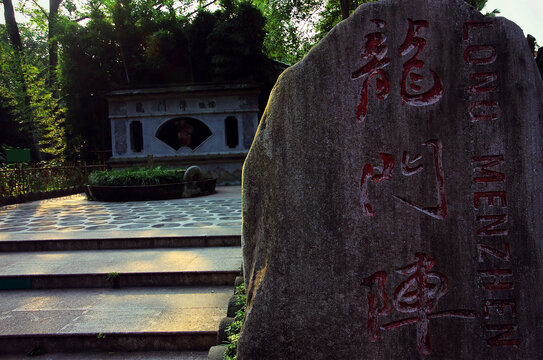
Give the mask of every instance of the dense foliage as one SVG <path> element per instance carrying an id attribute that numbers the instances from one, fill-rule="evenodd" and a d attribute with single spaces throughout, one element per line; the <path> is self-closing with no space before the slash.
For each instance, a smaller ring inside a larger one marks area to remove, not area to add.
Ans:
<path id="1" fill-rule="evenodd" d="M 177 14 L 172 4 L 164 3 L 158 7 L 156 1 L 142 0 L 118 0 L 108 4 L 100 1 L 89 3 L 88 21 L 84 26 L 66 19 L 62 23 L 63 29 L 58 37 L 61 45 L 60 79 L 63 96 L 66 100 L 67 131 L 72 135 L 68 140 L 69 153 L 84 158 L 91 156 L 86 151 L 99 151 L 110 147 L 109 123 L 107 117 L 107 105 L 103 98 L 104 93 L 120 86 L 129 87 L 149 86 L 167 83 L 226 81 L 232 80 L 266 82 L 266 69 L 270 66 L 262 52 L 264 18 L 256 8 L 245 2 L 227 4 L 213 13 L 201 8 L 190 18 Z"/>
<path id="2" fill-rule="evenodd" d="M 119 169 L 99 171 L 92 172 L 89 176 L 88 183 L 89 185 L 112 186 L 126 186 L 149 185 L 170 184 L 183 182 L 183 176 L 186 169 L 169 169 L 158 167 L 154 168 L 139 168 Z"/>
<path id="3" fill-rule="evenodd" d="M 233 323 L 227 328 L 227 333 L 229 341 L 224 356 L 225 360 L 233 360 L 237 359 L 237 345 L 245 317 L 246 309 L 246 299 L 245 284 L 243 283 L 237 287 L 236 286 L 235 294 L 237 298 L 236 304 L 239 308 L 235 315 Z"/>
<path id="4" fill-rule="evenodd" d="M 6 27 L 0 25 L 0 122 L 2 130 L 0 134 L 0 148 L 4 146 L 32 148 L 35 159 L 41 160 L 40 149 L 51 156 L 56 156 L 62 154 L 64 150 L 64 129 L 63 125 L 64 117 L 63 110 L 52 95 L 52 89 L 46 85 L 47 53 L 43 42 L 28 28 L 21 28 L 22 43 L 26 51 L 22 53 L 13 48 L 9 43 Z"/>
<path id="5" fill-rule="evenodd" d="M 33 149 L 33 160 L 53 158 L 63 161 L 91 161 L 106 157 L 111 146 L 110 127 L 104 94 L 118 87 L 138 87 L 169 83 L 233 81 L 253 81 L 263 84 L 264 92 L 272 87 L 278 74 L 284 66 L 274 61 L 292 64 L 298 61 L 341 20 L 345 18 L 363 3 L 377 0 L 98 0 L 50 0 L 48 9 L 41 8 L 37 1 L 21 0 L 21 6 L 14 11 L 11 0 L 3 0 L 6 25 L 0 25 L 0 160 L 5 147 L 27 147 Z M 15 22 L 15 11 L 26 14 L 30 21 L 21 25 Z M 481 11 L 487 0 L 466 0 Z"/>
<path id="6" fill-rule="evenodd" d="M 314 45 L 323 38 L 337 24 L 351 14 L 363 3 L 375 2 L 379 0 L 252 0 L 253 4 L 259 8 L 266 17 L 266 36 L 264 42 L 265 52 L 270 58 L 290 64 L 300 61 Z M 487 0 L 465 0 L 480 11 L 484 8 Z M 486 15 L 494 15 L 496 11 Z"/>
<path id="7" fill-rule="evenodd" d="M 146 0 L 88 0 L 78 9 L 72 1 L 56 1 L 60 7 L 57 13 L 48 12 L 35 2 L 25 1 L 19 10 L 31 17 L 29 24 L 11 24 L 22 37 L 21 47 L 8 36 L 8 27 L 0 26 L 0 123 L 5 131 L 0 137 L 0 147 L 32 147 L 34 161 L 46 155 L 72 161 L 92 161 L 111 148 L 110 128 L 104 94 L 115 88 L 150 86 L 169 83 L 232 81 L 255 81 L 271 88 L 278 73 L 263 52 L 265 17 L 249 1 L 228 1 L 216 2 L 213 13 L 200 1 Z"/>

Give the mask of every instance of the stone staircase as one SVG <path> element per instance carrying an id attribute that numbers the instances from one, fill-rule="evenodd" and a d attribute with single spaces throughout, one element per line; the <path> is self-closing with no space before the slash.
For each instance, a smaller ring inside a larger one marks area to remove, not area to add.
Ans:
<path id="1" fill-rule="evenodd" d="M 44 353 L 39 359 L 206 359 L 208 349 L 217 343 L 218 323 L 225 317 L 235 278 L 240 275 L 241 255 L 239 235 L 135 237 L 70 238 L 24 239 L 0 242 L 0 359 L 14 359 Z"/>

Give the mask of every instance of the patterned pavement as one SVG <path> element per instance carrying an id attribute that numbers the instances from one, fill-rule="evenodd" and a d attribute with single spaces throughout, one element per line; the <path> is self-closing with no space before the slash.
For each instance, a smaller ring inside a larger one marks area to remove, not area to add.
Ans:
<path id="1" fill-rule="evenodd" d="M 202 197 L 157 201 L 123 202 L 106 202 L 88 201 L 85 196 L 81 194 L 67 197 L 0 207 L 0 233 L 11 233 L 70 232 L 114 231 L 133 230 L 177 230 L 181 233 L 185 230 L 210 227 L 221 228 L 241 228 L 241 189 L 238 185 L 233 187 L 217 187 L 217 194 Z"/>

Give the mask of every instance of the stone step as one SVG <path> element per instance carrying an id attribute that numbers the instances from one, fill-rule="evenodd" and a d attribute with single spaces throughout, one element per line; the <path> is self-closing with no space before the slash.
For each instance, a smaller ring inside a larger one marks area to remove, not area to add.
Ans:
<path id="1" fill-rule="evenodd" d="M 54 275 L 11 276 L 0 276 L 0 290 L 60 289 L 77 288 L 115 288 L 144 287 L 193 286 L 209 286 L 213 285 L 218 286 L 232 284 L 239 273 L 239 271 L 188 272 L 176 273 L 146 273 L 128 274 L 120 273 L 116 279 L 109 279 L 107 274 Z"/>
<path id="2" fill-rule="evenodd" d="M 36 359 L 40 360 L 105 360 L 103 359 L 112 360 L 208 360 L 208 351 L 151 351 L 147 352 L 113 352 L 91 353 L 48 353 L 41 355 Z M 10 355 L 0 355 L 0 360 L 21 360 L 21 354 L 12 354 Z"/>
<path id="3" fill-rule="evenodd" d="M 214 247 L 221 246 L 241 246 L 241 237 L 238 229 L 238 234 L 181 236 L 158 236 L 126 237 L 111 237 L 111 234 L 105 235 L 108 237 L 92 237 L 92 234 L 80 234 L 76 237 L 61 237 L 57 235 L 38 236 L 41 234 L 20 234 L 4 239 L 0 238 L 0 253 L 5 252 L 42 251 L 64 251 L 87 250 L 120 249 L 170 248 Z"/>
<path id="4" fill-rule="evenodd" d="M 226 305 L 233 292 L 232 286 L 218 287 L 144 288 L 118 289 L 89 289 L 4 291 L 0 292 L 0 346 L 1 354 L 50 353 L 79 353 L 149 351 L 204 351 L 216 344 L 217 334 L 217 325 L 226 314 Z"/>
<path id="5" fill-rule="evenodd" d="M 0 254 L 0 290 L 22 289 L 126 287 L 151 286 L 232 285 L 239 274 L 241 265 L 241 249 L 237 247 L 215 247 L 211 248 L 155 249 L 105 250 L 48 252 L 21 252 Z"/>

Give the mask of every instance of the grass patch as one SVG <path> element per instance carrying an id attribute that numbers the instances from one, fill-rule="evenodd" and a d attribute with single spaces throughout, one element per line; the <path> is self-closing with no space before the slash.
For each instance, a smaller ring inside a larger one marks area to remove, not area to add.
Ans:
<path id="1" fill-rule="evenodd" d="M 88 185 L 109 186 L 127 186 L 150 185 L 154 185 L 178 183 L 182 183 L 185 169 L 175 169 L 163 168 L 159 166 L 154 168 L 135 168 L 117 169 L 102 171 L 94 171 L 89 176 Z"/>
<path id="2" fill-rule="evenodd" d="M 230 343 L 229 343 L 225 352 L 224 359 L 229 360 L 237 360 L 237 344 L 245 316 L 246 310 L 246 299 L 245 286 L 243 282 L 242 284 L 237 287 L 235 293 L 238 299 L 237 304 L 240 308 L 236 313 L 234 322 L 227 328 L 227 332 Z"/>
<path id="3" fill-rule="evenodd" d="M 106 279 L 108 281 L 113 281 L 117 279 L 119 279 L 120 275 L 118 272 L 111 272 L 107 274 Z"/>

